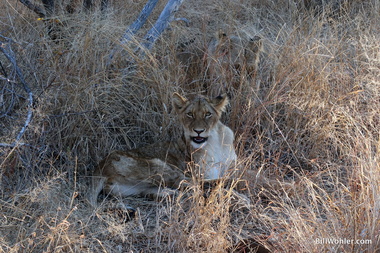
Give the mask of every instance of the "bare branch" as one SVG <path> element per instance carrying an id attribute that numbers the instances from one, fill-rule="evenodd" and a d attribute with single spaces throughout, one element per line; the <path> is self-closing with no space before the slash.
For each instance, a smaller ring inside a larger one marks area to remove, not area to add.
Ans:
<path id="1" fill-rule="evenodd" d="M 19 145 L 19 143 L 28 126 L 32 119 L 33 113 L 32 114 L 33 98 L 33 94 L 20 69 L 17 64 L 16 59 L 15 53 L 13 51 L 10 44 L 11 44 L 12 40 L 8 38 L 1 35 L 0 34 L 0 38 L 4 38 L 7 42 L 5 43 L 1 43 L 0 46 L 0 50 L 11 63 L 23 87 L 23 88 L 28 95 L 28 110 L 26 119 L 23 126 L 20 131 L 17 135 L 14 143 L 10 144 L 0 143 L 0 146 L 15 146 Z"/>
<path id="2" fill-rule="evenodd" d="M 155 42 L 162 33 L 168 26 L 170 22 L 174 19 L 173 14 L 177 11 L 184 0 L 168 0 L 168 2 L 153 27 L 149 30 L 144 39 L 145 43 L 142 43 L 143 47 L 144 47 L 149 50 L 153 46 Z"/>
<path id="3" fill-rule="evenodd" d="M 46 15 L 44 11 L 43 12 L 42 8 L 32 3 L 28 0 L 19 0 L 20 2 L 28 8 L 33 11 L 41 18 L 47 17 L 46 16 Z"/>
<path id="4" fill-rule="evenodd" d="M 155 42 L 162 33 L 168 26 L 171 21 L 175 20 L 173 14 L 177 11 L 184 0 L 168 0 L 168 1 L 165 7 L 154 25 L 148 32 L 144 38 L 144 42 L 140 44 L 136 43 L 137 45 L 135 51 L 136 53 L 140 51 L 142 58 L 145 50 L 150 50 Z M 130 42 L 134 37 L 137 32 L 145 23 L 147 19 L 157 4 L 158 0 L 148 0 L 148 1 L 140 13 L 139 16 L 133 24 L 129 26 L 120 41 L 120 44 L 124 45 Z M 115 48 L 110 54 L 107 64 L 108 65 L 110 64 L 117 50 Z M 188 20 L 183 18 L 184 19 L 177 19 L 183 21 L 188 25 Z M 132 59 L 131 62 L 135 62 Z"/>
<path id="5" fill-rule="evenodd" d="M 140 29 L 145 23 L 148 18 L 155 7 L 158 1 L 159 0 L 148 0 L 148 1 L 143 8 L 138 17 L 127 29 L 120 40 L 120 45 L 124 45 L 130 42 L 134 36 Z M 118 49 L 113 49 L 109 56 L 109 59 L 107 64 L 108 66 L 111 62 L 113 58 L 116 53 L 120 48 L 116 48 Z"/>
<path id="6" fill-rule="evenodd" d="M 145 23 L 147 19 L 148 18 L 155 7 L 158 1 L 159 0 L 149 0 L 143 8 L 138 17 L 128 28 L 124 34 L 121 40 L 121 43 L 124 44 L 130 41 L 131 39 L 137 32 Z"/>

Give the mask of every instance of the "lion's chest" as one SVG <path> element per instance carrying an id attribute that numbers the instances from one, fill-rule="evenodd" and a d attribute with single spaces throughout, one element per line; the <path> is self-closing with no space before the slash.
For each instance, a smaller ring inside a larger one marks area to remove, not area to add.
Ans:
<path id="1" fill-rule="evenodd" d="M 204 175 L 204 180 L 214 180 L 223 177 L 228 169 L 230 168 L 235 161 L 237 157 L 234 149 L 233 142 L 233 137 L 232 130 L 228 129 L 231 133 L 225 131 L 222 135 L 211 136 L 206 144 L 195 150 L 194 151 L 193 156 L 194 162 L 198 164 L 202 168 Z"/>

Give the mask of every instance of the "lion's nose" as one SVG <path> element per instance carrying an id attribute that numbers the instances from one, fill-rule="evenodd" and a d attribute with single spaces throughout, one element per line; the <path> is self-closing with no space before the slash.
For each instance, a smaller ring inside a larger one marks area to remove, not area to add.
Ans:
<path id="1" fill-rule="evenodd" d="M 193 129 L 193 131 L 197 133 L 199 135 L 206 130 L 204 129 Z"/>

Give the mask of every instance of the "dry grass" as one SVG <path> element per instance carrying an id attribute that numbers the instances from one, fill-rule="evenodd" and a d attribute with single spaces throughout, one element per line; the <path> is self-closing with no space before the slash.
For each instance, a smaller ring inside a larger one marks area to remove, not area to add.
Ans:
<path id="1" fill-rule="evenodd" d="M 378 1 L 343 1 L 339 6 L 332 1 L 315 11 L 301 1 L 211 1 L 207 4 L 192 0 L 186 1 L 177 15 L 191 20 L 190 27 L 175 22 L 156 45 L 154 51 L 144 59 L 136 61 L 137 67 L 132 71 L 126 71 L 126 56 L 115 55 L 112 66 L 106 66 L 109 53 L 118 41 L 125 28 L 137 15 L 143 4 L 132 1 L 115 1 L 113 10 L 104 18 L 99 13 L 63 15 L 53 24 L 60 37 L 53 42 L 46 31 L 45 23 L 16 1 L 1 2 L 1 34 L 16 41 L 11 46 L 18 56 L 17 60 L 34 94 L 33 120 L 21 140 L 28 145 L 0 148 L 1 183 L 0 188 L 0 252 L 250 252 L 251 243 L 258 242 L 274 252 L 376 252 L 380 250 L 380 164 L 380 79 L 380 6 Z M 91 208 L 83 197 L 95 164 L 111 150 L 131 148 L 175 137 L 177 122 L 171 115 L 170 95 L 175 91 L 187 93 L 206 92 L 214 86 L 225 84 L 232 101 L 224 120 L 235 132 L 240 168 L 246 173 L 228 189 L 219 185 L 206 197 L 197 183 L 175 198 L 155 202 L 131 197 L 123 201 L 138 208 L 136 217 L 131 222 L 122 222 L 124 216 Z M 264 51 L 258 69 L 249 77 L 243 74 L 235 78 L 224 74 L 225 80 L 210 80 L 203 62 L 203 54 L 211 37 L 220 27 L 229 33 L 237 32 L 264 38 Z M 12 143 L 23 123 L 26 113 L 25 95 L 21 88 L 1 80 L 1 109 L 10 108 L 8 114 L 1 118 L 0 143 Z M 185 50 L 195 56 L 187 66 L 175 57 L 180 44 L 194 40 Z M 13 70 L 2 54 L 0 62 L 8 74 Z M 328 243 L 328 239 L 343 240 L 337 243 Z M 162 6 L 152 15 L 152 23 Z M 347 240 L 363 240 L 355 244 Z M 21 95 L 12 98 L 11 93 Z"/>

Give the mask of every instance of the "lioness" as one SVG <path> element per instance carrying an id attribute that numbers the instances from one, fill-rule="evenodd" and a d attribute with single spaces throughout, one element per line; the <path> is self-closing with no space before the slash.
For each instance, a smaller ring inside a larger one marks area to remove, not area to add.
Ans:
<path id="1" fill-rule="evenodd" d="M 219 94 L 220 91 L 228 89 L 227 85 L 231 85 L 236 89 L 241 83 L 240 78 L 246 76 L 251 76 L 258 68 L 260 56 L 263 50 L 262 39 L 258 36 L 250 37 L 242 34 L 234 35 L 228 34 L 220 30 L 219 30 L 210 42 L 207 51 L 207 72 L 212 82 L 211 93 Z M 223 88 L 220 84 L 224 84 Z"/>
<path id="2" fill-rule="evenodd" d="M 214 180 L 223 177 L 226 173 L 227 169 L 232 168 L 236 155 L 233 144 L 234 136 L 232 130 L 220 122 L 221 115 L 228 103 L 228 99 L 225 94 L 212 99 L 199 95 L 192 99 L 188 99 L 174 92 L 172 102 L 176 113 L 183 128 L 183 136 L 175 142 L 158 143 L 142 148 L 126 151 L 116 151 L 110 154 L 102 161 L 94 172 L 92 190 L 90 194 L 90 202 L 95 205 L 99 194 L 102 189 L 109 193 L 120 196 L 141 195 L 149 195 L 160 196 L 168 193 L 164 190 L 169 188 L 176 189 L 186 177 L 186 171 L 189 163 L 198 168 L 203 180 Z"/>

